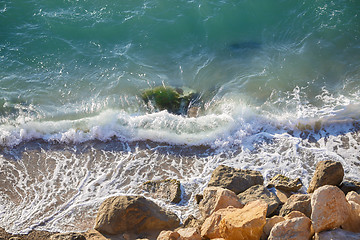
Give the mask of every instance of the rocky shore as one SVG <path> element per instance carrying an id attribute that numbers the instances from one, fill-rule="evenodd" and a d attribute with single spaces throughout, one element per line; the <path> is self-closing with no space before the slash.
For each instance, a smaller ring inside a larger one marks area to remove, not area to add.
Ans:
<path id="1" fill-rule="evenodd" d="M 237 169 L 221 165 L 214 170 L 207 188 L 192 200 L 197 202 L 201 217 L 196 218 L 191 216 L 182 223 L 174 213 L 165 210 L 143 196 L 117 196 L 106 199 L 100 207 L 96 219 L 94 229 L 80 233 L 54 233 L 34 231 L 26 235 L 10 235 L 0 228 L 0 239 L 23 240 L 27 239 L 76 240 L 93 240 L 120 239 L 124 240 L 141 239 L 174 240 L 197 240 L 208 239 L 227 240 L 252 239 L 271 240 L 292 239 L 296 240 L 307 239 L 325 240 L 330 239 L 360 239 L 360 182 L 344 180 L 344 171 L 341 163 L 333 161 L 322 161 L 318 163 L 307 193 L 301 192 L 302 184 L 300 179 L 290 179 L 281 175 L 274 176 L 265 187 L 262 174 L 257 171 Z M 145 195 L 160 198 L 164 198 L 176 205 L 181 200 L 180 181 L 167 179 L 160 181 L 151 181 L 143 184 Z"/>

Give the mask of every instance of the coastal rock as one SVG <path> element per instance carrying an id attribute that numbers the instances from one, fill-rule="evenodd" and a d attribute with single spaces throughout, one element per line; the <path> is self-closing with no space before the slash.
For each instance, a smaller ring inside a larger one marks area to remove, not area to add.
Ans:
<path id="1" fill-rule="evenodd" d="M 360 204 L 357 203 L 353 201 L 348 201 L 350 209 L 349 212 L 348 218 L 341 226 L 342 229 L 347 230 L 353 232 L 360 232 Z"/>
<path id="2" fill-rule="evenodd" d="M 289 220 L 290 219 L 301 217 L 305 217 L 307 216 L 303 213 L 298 211 L 294 211 L 285 216 L 285 219 Z"/>
<path id="3" fill-rule="evenodd" d="M 275 187 L 277 189 L 287 192 L 296 192 L 300 190 L 300 189 L 303 185 L 300 179 L 299 178 L 295 179 L 291 179 L 283 175 L 279 174 L 277 175 L 271 179 L 267 186 L 269 188 Z"/>
<path id="4" fill-rule="evenodd" d="M 178 232 L 168 231 L 161 231 L 157 238 L 157 240 L 178 240 L 180 238 L 180 234 Z"/>
<path id="5" fill-rule="evenodd" d="M 358 182 L 351 180 L 346 180 L 348 181 L 344 181 L 340 184 L 340 188 L 345 194 L 345 195 L 349 192 L 353 191 L 359 194 L 360 194 L 360 182 Z"/>
<path id="6" fill-rule="evenodd" d="M 239 200 L 235 193 L 227 189 L 226 189 L 219 187 L 208 187 L 204 189 L 203 194 L 203 199 L 200 203 L 199 205 L 199 209 L 203 218 L 205 218 L 211 215 L 211 214 L 219 209 L 225 208 L 229 206 L 232 206 L 236 208 L 242 208 L 244 205 Z"/>
<path id="7" fill-rule="evenodd" d="M 205 220 L 201 227 L 201 236 L 206 239 L 212 239 L 221 238 L 219 226 L 219 224 L 222 218 L 226 215 L 235 211 L 237 209 L 229 205 L 229 207 L 222 209 L 220 209 L 215 212 L 214 212 L 207 218 Z"/>
<path id="8" fill-rule="evenodd" d="M 263 229 L 263 233 L 261 237 L 261 240 L 265 240 L 268 239 L 269 236 L 272 228 L 274 227 L 274 225 L 280 222 L 285 221 L 285 218 L 283 217 L 278 216 L 274 216 L 270 218 L 267 218 L 266 220 L 266 224 L 265 224 Z"/>
<path id="9" fill-rule="evenodd" d="M 315 234 L 315 240 L 359 240 L 360 238 L 360 233 L 355 233 L 351 232 L 341 229 L 334 229 L 336 230 L 325 231 Z"/>
<path id="10" fill-rule="evenodd" d="M 316 189 L 311 198 L 312 213 L 311 217 L 313 224 L 314 229 L 316 233 L 327 230 L 339 227 L 344 224 L 347 219 L 349 215 L 349 205 L 347 201 L 343 192 L 336 186 L 327 185 Z"/>
<path id="11" fill-rule="evenodd" d="M 220 235 L 225 239 L 230 240 L 259 240 L 263 232 L 263 228 L 266 222 L 267 203 L 262 200 L 258 200 L 249 203 L 241 209 L 236 209 L 232 212 L 225 215 L 221 220 L 219 224 Z"/>
<path id="12" fill-rule="evenodd" d="M 298 218 L 294 218 L 277 223 L 272 229 L 269 236 L 268 240 L 284 240 L 282 239 L 291 240 L 310 240 L 310 239 L 313 234 L 311 230 L 311 220 L 307 217 L 296 217 Z"/>
<path id="13" fill-rule="evenodd" d="M 201 240 L 201 236 L 199 230 L 196 228 L 182 228 L 176 231 L 180 234 L 180 236 L 179 240 Z"/>
<path id="14" fill-rule="evenodd" d="M 59 234 L 55 234 L 50 237 L 50 240 L 85 240 L 87 239 L 83 234 L 79 233 L 57 233 Z"/>
<path id="15" fill-rule="evenodd" d="M 317 163 L 316 169 L 308 188 L 308 193 L 312 193 L 313 192 L 318 188 L 325 185 L 331 185 L 338 186 L 342 182 L 344 175 L 344 170 L 341 163 L 335 161 L 327 160 L 325 161 L 321 161 Z"/>
<path id="16" fill-rule="evenodd" d="M 263 177 L 259 171 L 237 169 L 223 165 L 219 165 L 214 171 L 209 182 L 208 186 L 216 186 L 225 188 L 230 190 L 238 194 L 244 191 L 250 187 L 256 185 L 262 185 L 264 181 Z"/>
<path id="17" fill-rule="evenodd" d="M 145 182 L 142 186 L 143 190 L 149 193 L 151 197 L 155 198 L 155 199 L 159 198 L 163 198 L 168 200 L 172 203 L 179 203 L 181 200 L 181 188 L 180 183 L 178 180 L 172 179 L 166 179 L 164 180 L 151 181 Z"/>
<path id="18" fill-rule="evenodd" d="M 197 204 L 199 204 L 203 198 L 203 195 L 201 194 L 196 194 L 195 196 L 195 200 Z"/>
<path id="19" fill-rule="evenodd" d="M 239 199 L 242 203 L 246 203 L 260 199 L 265 201 L 268 205 L 267 216 L 270 216 L 278 207 L 281 203 L 281 202 L 275 194 L 271 192 L 266 188 L 262 185 L 256 185 L 249 188 L 245 191 L 237 195 Z"/>
<path id="20" fill-rule="evenodd" d="M 276 190 L 276 195 L 282 204 L 284 204 L 292 194 L 292 192 L 289 192 L 278 189 L 274 189 Z"/>
<path id="21" fill-rule="evenodd" d="M 357 203 L 358 204 L 360 204 L 360 194 L 357 193 L 353 191 L 349 192 L 346 196 L 346 199 L 349 201 L 353 201 Z"/>
<path id="22" fill-rule="evenodd" d="M 106 237 L 99 232 L 93 229 L 92 230 L 88 230 L 88 231 L 84 233 L 84 235 L 86 238 L 86 240 L 108 240 L 110 239 Z"/>
<path id="23" fill-rule="evenodd" d="M 200 220 L 195 218 L 193 215 L 189 215 L 185 220 L 183 223 L 183 227 L 186 228 L 192 227 L 196 228 L 200 228 L 203 222 L 203 221 Z"/>
<path id="24" fill-rule="evenodd" d="M 311 196 L 307 194 L 295 194 L 290 196 L 286 202 L 282 207 L 280 211 L 280 216 L 285 216 L 292 212 L 293 211 L 298 211 L 304 213 L 307 217 L 311 217 L 312 208 L 311 210 Z"/>
<path id="25" fill-rule="evenodd" d="M 165 211 L 153 202 L 141 196 L 117 196 L 115 197 L 111 197 L 105 200 L 101 205 L 98 212 L 95 223 L 95 229 L 102 233 L 113 235 L 128 232 L 133 232 L 137 233 L 149 231 L 157 231 L 176 228 L 180 222 L 177 216 L 170 212 Z"/>

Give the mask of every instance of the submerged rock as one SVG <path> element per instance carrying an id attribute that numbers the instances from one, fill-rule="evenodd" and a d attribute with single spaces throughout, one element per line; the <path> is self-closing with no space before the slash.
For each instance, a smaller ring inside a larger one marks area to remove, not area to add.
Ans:
<path id="1" fill-rule="evenodd" d="M 259 171 L 237 169 L 223 165 L 219 165 L 214 171 L 209 182 L 208 186 L 217 186 L 225 188 L 230 190 L 238 194 L 242 192 L 255 185 L 262 185 L 264 181 L 263 177 Z"/>
<path id="2" fill-rule="evenodd" d="M 156 198 L 163 198 L 168 200 L 172 203 L 179 203 L 181 200 L 181 186 L 179 181 L 174 179 L 164 179 L 166 180 L 161 180 L 151 181 L 145 182 L 142 186 L 143 190 L 149 193 L 151 197 Z"/>
<path id="3" fill-rule="evenodd" d="M 191 90 L 187 89 L 186 90 L 179 88 L 175 88 L 164 86 L 159 86 L 154 88 L 143 91 L 141 95 L 142 98 L 147 105 L 151 105 L 154 108 L 160 110 L 166 110 L 170 113 L 182 115 L 187 115 L 189 110 L 190 117 L 194 117 L 198 115 L 198 110 L 194 104 L 195 100 L 199 98 L 199 94 Z"/>
<path id="4" fill-rule="evenodd" d="M 162 209 L 152 201 L 140 196 L 117 196 L 115 197 L 111 197 L 105 200 L 101 205 L 98 212 L 95 223 L 94 229 L 104 234 L 116 235 L 122 233 L 140 233 L 150 231 L 158 231 L 168 229 L 172 229 L 178 227 L 180 222 L 178 218 L 175 214 Z"/>

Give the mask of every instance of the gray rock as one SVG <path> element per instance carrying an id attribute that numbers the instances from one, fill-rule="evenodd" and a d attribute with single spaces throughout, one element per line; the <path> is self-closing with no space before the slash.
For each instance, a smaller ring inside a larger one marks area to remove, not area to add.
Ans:
<path id="1" fill-rule="evenodd" d="M 270 180 L 267 187 L 270 188 L 274 187 L 277 189 L 288 192 L 296 192 L 300 190 L 300 189 L 303 185 L 300 179 L 299 178 L 295 179 L 291 179 L 283 175 L 279 174 L 278 174 Z"/>
<path id="2" fill-rule="evenodd" d="M 315 234 L 315 240 L 345 240 L 343 239 L 350 240 L 359 240 L 360 238 L 360 233 L 355 233 L 347 231 L 340 229 L 334 229 L 336 230 L 325 231 Z"/>
<path id="3" fill-rule="evenodd" d="M 142 233 L 150 231 L 158 231 L 177 228 L 180 222 L 177 216 L 173 213 L 164 210 L 153 202 L 141 196 L 118 196 L 114 197 L 111 197 L 105 200 L 100 207 L 96 219 L 94 229 L 100 232 L 100 233 L 114 235 L 122 233 Z"/>
<path id="4" fill-rule="evenodd" d="M 180 183 L 178 180 L 172 179 L 167 179 L 163 180 L 151 181 L 145 182 L 142 186 L 144 191 L 148 192 L 152 198 L 162 198 L 166 199 L 175 204 L 180 202 L 181 200 L 181 188 Z"/>
<path id="5" fill-rule="evenodd" d="M 359 195 L 360 193 L 360 182 L 358 182 L 351 180 L 346 180 L 348 181 L 344 181 L 340 184 L 340 188 L 344 193 L 345 195 L 350 192 L 353 191 L 358 193 Z"/>
<path id="6" fill-rule="evenodd" d="M 236 169 L 228 166 L 220 165 L 213 172 L 208 186 L 216 186 L 226 188 L 238 194 L 255 185 L 262 185 L 264 181 L 263 177 L 259 171 L 247 170 Z"/>
<path id="7" fill-rule="evenodd" d="M 271 215 L 278 207 L 281 203 L 281 202 L 275 194 L 271 192 L 266 188 L 262 185 L 256 185 L 251 187 L 245 191 L 237 195 L 240 201 L 245 204 L 249 202 L 254 201 L 260 199 L 264 200 L 268 205 L 267 213 L 267 217 Z"/>
<path id="8" fill-rule="evenodd" d="M 291 212 L 294 211 L 298 211 L 304 213 L 307 217 L 311 218 L 311 214 L 312 210 L 311 205 L 311 195 L 305 194 L 293 194 L 295 195 L 291 195 L 282 207 L 280 211 L 280 216 L 285 216 Z"/>
<path id="9" fill-rule="evenodd" d="M 339 162 L 328 160 L 324 161 L 321 161 L 317 163 L 316 169 L 313 176 L 308 189 L 308 193 L 312 193 L 313 192 L 318 188 L 325 185 L 330 185 L 339 186 L 340 184 L 343 180 L 344 174 L 344 170 L 340 162 Z"/>

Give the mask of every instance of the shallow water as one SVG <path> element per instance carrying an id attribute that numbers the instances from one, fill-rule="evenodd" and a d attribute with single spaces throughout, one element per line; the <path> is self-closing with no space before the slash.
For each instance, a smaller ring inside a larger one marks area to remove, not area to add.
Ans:
<path id="1" fill-rule="evenodd" d="M 91 227 L 99 204 L 107 197 L 119 194 L 144 194 L 139 189 L 140 184 L 151 179 L 175 178 L 180 180 L 184 190 L 181 204 L 175 205 L 156 199 L 157 203 L 174 211 L 183 219 L 190 214 L 198 214 L 192 196 L 201 192 L 206 185 L 213 169 L 220 164 L 261 171 L 266 180 L 278 173 L 291 177 L 301 177 L 306 190 L 317 161 L 331 159 L 343 163 L 346 178 L 360 180 L 360 138 L 359 134 L 360 108 L 360 4 L 356 1 L 277 1 L 270 3 L 264 0 L 242 1 L 184 1 L 105 1 L 27 1 L 17 2 L 4 0 L 0 4 L 0 133 L 0 226 L 11 232 L 18 233 L 34 229 L 54 231 L 82 231 Z M 159 85 L 190 88 L 200 94 L 200 110 L 197 119 L 148 108 L 139 95 L 145 89 Z"/>

